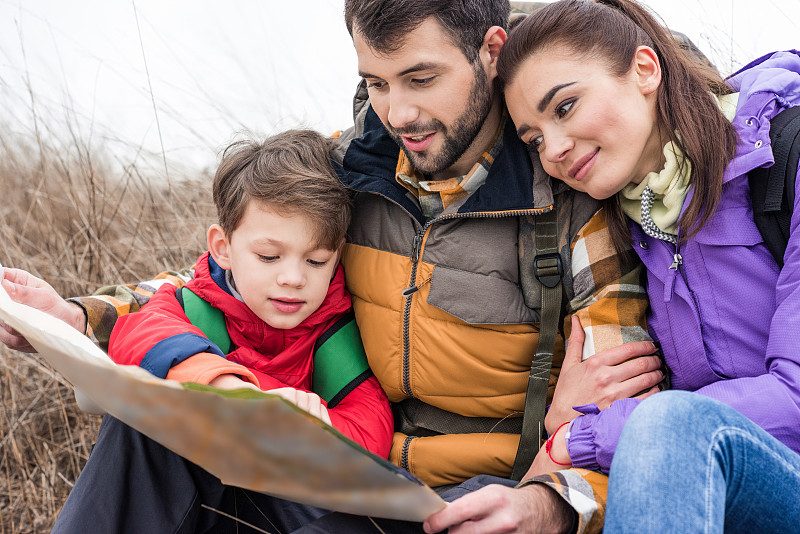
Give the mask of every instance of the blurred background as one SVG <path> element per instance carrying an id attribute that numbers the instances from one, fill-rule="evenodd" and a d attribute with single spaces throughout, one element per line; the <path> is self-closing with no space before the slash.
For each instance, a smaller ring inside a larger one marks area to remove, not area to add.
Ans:
<path id="1" fill-rule="evenodd" d="M 7 131 L 61 137 L 66 130 L 91 141 L 91 146 L 118 151 L 128 149 L 165 155 L 174 165 L 214 166 L 217 151 L 229 141 L 234 131 L 244 129 L 268 133 L 302 124 L 332 133 L 350 122 L 350 100 L 357 81 L 355 55 L 342 19 L 343 0 L 239 0 L 225 3 L 208 0 L 83 0 L 74 3 L 55 0 L 0 0 L 0 122 Z M 766 52 L 796 47 L 800 30 L 800 0 L 650 0 L 645 3 L 664 19 L 669 27 L 687 34 L 725 75 Z"/>
<path id="2" fill-rule="evenodd" d="M 342 18 L 343 0 L 238 0 L 224 3 L 207 0 L 0 0 L 0 264 L 24 269 L 48 281 L 63 296 L 87 295 L 104 285 L 151 279 L 159 271 L 189 267 L 205 247 L 205 230 L 214 218 L 209 185 L 220 151 L 242 130 L 264 135 L 301 125 L 329 133 L 350 126 L 352 93 L 358 82 L 355 54 Z M 74 401 L 71 386 L 40 357 L 0 348 L 0 534 L 47 533 L 96 441 L 100 417 L 81 413 Z M 725 75 L 767 52 L 798 47 L 800 0 L 647 0 L 672 29 L 685 33 Z"/>

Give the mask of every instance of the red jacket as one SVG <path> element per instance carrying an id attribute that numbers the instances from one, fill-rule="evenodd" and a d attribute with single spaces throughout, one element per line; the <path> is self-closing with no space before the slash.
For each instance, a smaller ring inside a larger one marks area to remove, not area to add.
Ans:
<path id="1" fill-rule="evenodd" d="M 227 330 L 235 349 L 226 356 L 189 321 L 175 295 L 176 287 L 168 284 L 163 285 L 140 311 L 120 317 L 113 330 L 109 344 L 109 356 L 118 364 L 137 365 L 162 378 L 207 384 L 221 374 L 236 374 L 266 390 L 288 386 L 310 392 L 314 345 L 318 338 L 351 308 L 350 296 L 344 286 L 343 269 L 338 267 L 325 299 L 319 308 L 295 328 L 287 330 L 273 328 L 259 318 L 243 303 L 228 293 L 224 272 L 207 253 L 198 259 L 194 278 L 186 284 L 188 288 L 225 314 Z M 393 431 L 392 415 L 387 398 L 374 376 L 370 376 L 328 411 L 332 425 L 344 434 L 379 456 L 386 458 L 390 449 Z"/>

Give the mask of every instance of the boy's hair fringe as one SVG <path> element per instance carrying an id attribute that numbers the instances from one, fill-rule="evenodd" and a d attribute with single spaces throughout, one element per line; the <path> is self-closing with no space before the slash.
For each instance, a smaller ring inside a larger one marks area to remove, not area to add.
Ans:
<path id="1" fill-rule="evenodd" d="M 219 223 L 228 238 L 240 224 L 248 204 L 252 201 L 257 201 L 280 213 L 302 215 L 310 219 L 315 227 L 317 238 L 316 246 L 335 251 L 345 239 L 351 216 L 352 204 L 347 188 L 340 182 L 331 162 L 331 157 L 334 141 L 312 130 L 297 129 L 283 132 L 267 138 L 262 142 L 249 138 L 236 141 L 225 149 L 213 183 L 213 197 L 217 210 Z"/>

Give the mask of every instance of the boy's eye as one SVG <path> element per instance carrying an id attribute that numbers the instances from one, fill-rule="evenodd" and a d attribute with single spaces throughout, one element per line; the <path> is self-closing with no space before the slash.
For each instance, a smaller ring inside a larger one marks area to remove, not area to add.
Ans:
<path id="1" fill-rule="evenodd" d="M 279 260 L 279 256 L 270 256 L 258 254 L 258 258 L 262 261 L 266 263 L 272 262 L 277 260 L 278 258 Z"/>
<path id="2" fill-rule="evenodd" d="M 316 267 L 320 267 L 324 266 L 328 263 L 327 259 L 326 261 L 318 261 L 310 259 L 306 261 L 312 266 Z"/>

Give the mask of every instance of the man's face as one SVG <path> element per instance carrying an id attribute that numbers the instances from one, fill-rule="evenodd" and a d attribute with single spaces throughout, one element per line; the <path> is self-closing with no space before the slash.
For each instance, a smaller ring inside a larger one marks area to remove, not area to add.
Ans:
<path id="1" fill-rule="evenodd" d="M 387 54 L 378 52 L 371 48 L 356 29 L 353 39 L 358 58 L 360 75 L 366 80 L 371 104 L 381 121 L 406 154 L 417 170 L 436 179 L 465 174 L 481 154 L 468 150 L 481 132 L 494 103 L 494 91 L 483 61 L 470 62 L 435 19 L 429 18 L 408 35 L 400 48 Z M 482 153 L 488 140 L 481 140 L 477 150 Z"/>

